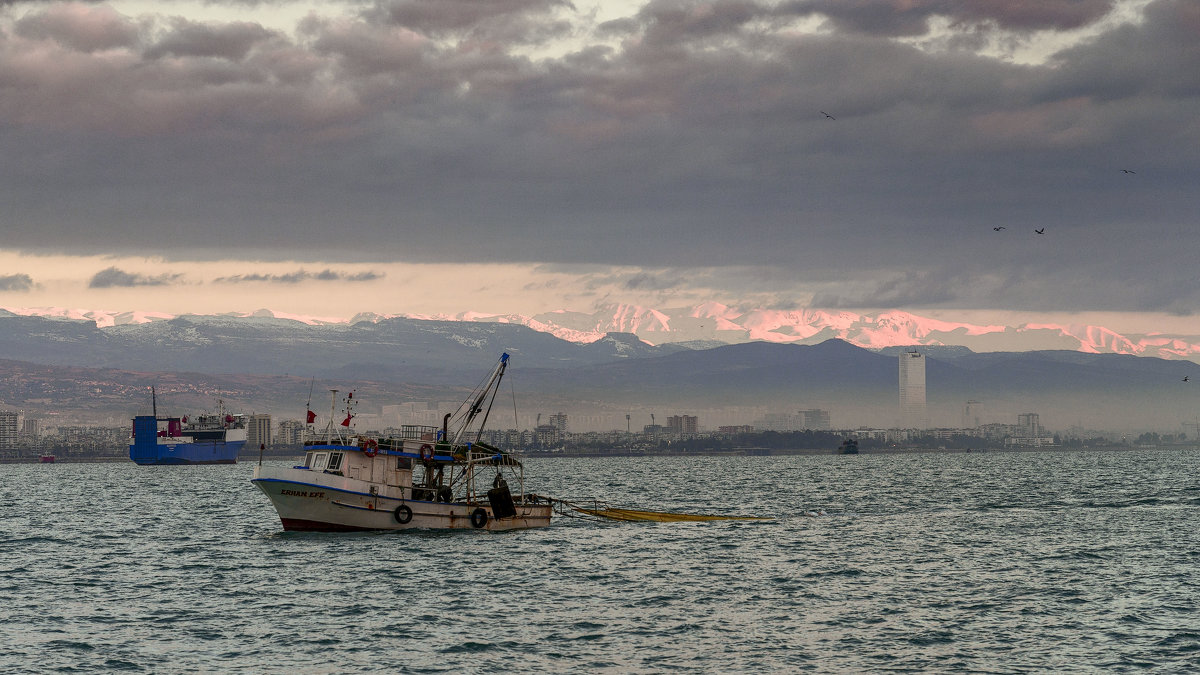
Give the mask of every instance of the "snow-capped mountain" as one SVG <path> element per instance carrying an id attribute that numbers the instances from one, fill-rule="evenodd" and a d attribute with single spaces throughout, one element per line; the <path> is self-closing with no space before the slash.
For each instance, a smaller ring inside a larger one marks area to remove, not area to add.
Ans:
<path id="1" fill-rule="evenodd" d="M 1029 323 L 1012 326 L 975 324 L 940 320 L 896 310 L 870 314 L 814 309 L 782 310 L 755 308 L 746 310 L 710 301 L 693 307 L 658 309 L 626 304 L 604 305 L 590 313 L 561 310 L 532 315 L 467 312 L 431 315 L 362 313 L 348 319 L 305 316 L 262 310 L 250 313 L 228 313 L 220 316 L 232 320 L 247 318 L 293 322 L 313 327 L 381 323 L 396 319 L 447 322 L 514 324 L 579 344 L 592 344 L 613 333 L 631 334 L 653 345 L 679 344 L 693 348 L 758 341 L 785 344 L 814 345 L 834 337 L 867 349 L 914 345 L 935 346 L 960 346 L 979 352 L 1050 350 L 1067 350 L 1098 354 L 1107 353 L 1200 361 L 1200 335 L 1122 334 L 1102 326 L 1069 324 Z M 3 308 L 16 316 L 91 321 L 100 329 L 167 321 L 178 317 L 158 312 L 105 311 L 55 308 Z"/>
<path id="2" fill-rule="evenodd" d="M 594 424 L 620 424 L 631 410 L 703 410 L 708 424 L 745 424 L 759 410 L 832 409 L 849 424 L 892 425 L 896 396 L 896 352 L 914 343 L 927 345 L 929 406 L 943 427 L 957 422 L 964 400 L 987 401 L 993 422 L 1011 420 L 1022 411 L 1097 429 L 1104 423 L 1176 425 L 1195 416 L 1194 382 L 1200 382 L 1196 340 L 1174 337 L 1122 336 L 1106 329 L 1032 325 L 1015 328 L 934 321 L 897 311 L 867 317 L 846 312 L 737 310 L 712 304 L 678 311 L 613 306 L 595 314 L 556 312 L 536 317 L 481 315 L 429 318 L 359 316 L 353 321 L 326 321 L 259 311 L 248 315 L 176 316 L 137 313 L 0 311 L 0 408 L 117 417 L 153 383 L 175 382 L 177 391 L 242 403 L 247 409 L 290 410 L 308 395 L 314 377 L 334 387 L 367 385 L 391 401 L 458 401 L 502 351 L 511 354 L 531 406 L 615 419 Z"/>
<path id="3" fill-rule="evenodd" d="M 1107 353 L 1200 361 L 1200 335 L 1133 334 L 1123 335 L 1102 326 L 1038 323 L 1028 323 L 1015 326 L 983 325 L 939 320 L 895 310 L 872 314 L 807 309 L 797 310 L 739 309 L 715 303 L 707 303 L 693 307 L 661 310 L 625 305 L 610 305 L 590 314 L 561 311 L 526 317 L 514 315 L 474 315 L 468 320 L 518 323 L 576 342 L 593 341 L 611 332 L 632 333 L 651 344 L 680 343 L 733 344 L 752 341 L 812 345 L 835 337 L 868 349 L 914 345 L 963 346 L 977 352 L 1049 350 L 1068 350 L 1099 354 Z"/>

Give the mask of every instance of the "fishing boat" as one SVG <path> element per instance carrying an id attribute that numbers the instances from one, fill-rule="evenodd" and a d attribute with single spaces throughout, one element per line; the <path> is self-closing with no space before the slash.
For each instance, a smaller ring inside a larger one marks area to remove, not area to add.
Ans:
<path id="1" fill-rule="evenodd" d="M 152 389 L 152 414 L 135 416 L 133 420 L 132 436 L 129 448 L 130 459 L 139 465 L 233 464 L 247 439 L 245 415 L 225 413 L 222 402 L 218 402 L 219 412 L 203 414 L 190 418 L 186 416 L 158 416 L 156 398 Z"/>
<path id="2" fill-rule="evenodd" d="M 842 455 L 859 454 L 858 441 L 853 438 L 845 438 L 836 453 Z"/>
<path id="3" fill-rule="evenodd" d="M 330 416 L 323 431 L 316 431 L 315 412 L 307 411 L 304 463 L 288 467 L 256 465 L 252 481 L 271 500 L 285 530 L 319 531 L 401 530 L 419 528 L 499 531 L 549 526 L 552 512 L 552 501 L 525 491 L 523 465 L 516 457 L 480 440 L 508 361 L 508 354 L 503 354 L 487 379 L 455 412 L 444 415 L 441 428 L 423 425 L 404 425 L 399 436 L 377 437 L 352 430 L 355 401 L 352 391 L 339 400 L 337 390 L 331 390 Z"/>

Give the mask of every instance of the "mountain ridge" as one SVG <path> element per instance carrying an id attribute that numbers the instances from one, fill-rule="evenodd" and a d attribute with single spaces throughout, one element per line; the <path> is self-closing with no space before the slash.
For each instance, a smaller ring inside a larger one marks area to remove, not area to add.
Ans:
<path id="1" fill-rule="evenodd" d="M 532 315 L 466 312 L 432 315 L 360 313 L 349 319 L 304 316 L 267 310 L 211 315 L 173 315 L 156 312 L 117 312 L 56 308 L 0 308 L 1 315 L 93 322 L 98 329 L 116 329 L 194 316 L 301 324 L 315 328 L 386 322 L 394 319 L 520 325 L 579 345 L 598 342 L 610 334 L 631 334 L 652 345 L 694 348 L 755 341 L 814 345 L 834 337 L 871 350 L 906 346 L 962 346 L 976 353 L 1062 349 L 1098 354 L 1111 353 L 1200 362 L 1200 335 L 1149 333 L 1120 333 L 1100 325 L 1033 322 L 1013 326 L 975 324 L 934 319 L 896 309 L 872 314 L 812 309 L 793 310 L 741 309 L 710 301 L 700 305 L 663 310 L 626 304 L 601 305 L 593 313 L 559 310 Z"/>

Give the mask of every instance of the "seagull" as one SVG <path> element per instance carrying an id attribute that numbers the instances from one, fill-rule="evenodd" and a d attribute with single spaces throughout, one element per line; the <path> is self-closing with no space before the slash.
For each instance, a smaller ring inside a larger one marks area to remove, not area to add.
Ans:
<path id="1" fill-rule="evenodd" d="M 999 231 L 1007 228 L 1003 226 L 995 226 L 997 227 L 993 227 L 993 230 L 998 232 Z"/>
<path id="2" fill-rule="evenodd" d="M 823 111 L 820 111 L 825 117 L 835 121 L 837 119 L 833 116 Z"/>
<path id="3" fill-rule="evenodd" d="M 1128 174 L 1135 174 L 1136 172 L 1131 170 L 1125 169 L 1121 169 L 1122 172 Z"/>
<path id="4" fill-rule="evenodd" d="M 1040 228 L 1042 229 L 1035 229 L 1034 232 L 1040 235 L 1040 234 L 1044 234 L 1045 230 L 1045 228 Z"/>

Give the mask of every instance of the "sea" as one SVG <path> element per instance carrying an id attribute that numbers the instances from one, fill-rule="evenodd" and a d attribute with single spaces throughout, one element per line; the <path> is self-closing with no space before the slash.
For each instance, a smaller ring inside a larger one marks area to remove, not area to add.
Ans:
<path id="1" fill-rule="evenodd" d="M 334 534 L 284 532 L 268 500 L 250 482 L 254 462 L 222 466 L 140 467 L 130 463 L 70 463 L 0 466 L 0 673 L 480 673 L 513 672 L 679 673 L 814 672 L 1023 673 L 1198 672 L 1200 663 L 1200 450 L 1183 449 L 722 457 L 531 458 L 524 465 L 527 490 L 582 503 L 694 513 L 773 517 L 769 520 L 664 523 L 605 522 L 559 515 L 548 528 L 507 533 L 426 531 Z"/>

